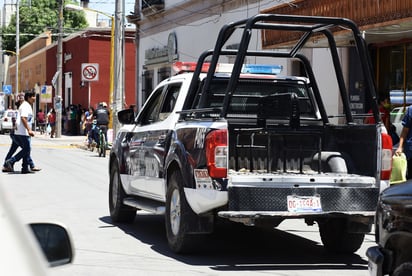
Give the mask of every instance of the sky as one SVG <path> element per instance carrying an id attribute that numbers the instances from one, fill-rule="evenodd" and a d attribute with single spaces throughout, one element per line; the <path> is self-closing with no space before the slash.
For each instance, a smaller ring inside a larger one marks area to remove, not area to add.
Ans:
<path id="1" fill-rule="evenodd" d="M 115 10 L 115 0 L 89 0 L 89 8 L 90 8 L 103 12 L 110 14 L 114 14 Z M 126 16 L 130 14 L 130 12 L 134 11 L 134 5 L 135 1 L 133 0 L 124 0 L 125 6 L 125 14 Z M 3 8 L 3 4 L 5 3 L 10 4 L 15 4 L 17 0 L 0 0 L 0 5 L 1 9 Z M 72 1 L 77 1 L 79 2 L 81 0 L 74 0 Z M 31 0 L 34 1 L 36 0 Z"/>
<path id="2" fill-rule="evenodd" d="M 116 6 L 115 1 L 117 0 L 89 0 L 89 8 L 92 9 L 99 11 L 106 14 L 113 15 L 114 15 Z M 134 8 L 135 0 L 123 0 L 125 5 L 124 14 L 126 16 L 130 15 L 130 13 L 134 11 Z M 17 0 L 0 0 L 0 9 L 2 12 L 4 5 L 9 5 L 15 5 Z M 102 15 L 98 15 L 98 20 L 108 20 L 106 16 Z M 75 2 L 80 3 L 80 0 L 70 0 L 71 3 Z M 1 22 L 5 22 L 7 25 L 8 23 L 8 19 L 4 21 L 2 17 Z M 68 0 L 64 1 L 67 3 L 70 1 Z M 20 4 L 22 0 L 18 0 Z M 30 0 L 33 1 L 37 1 L 35 0 Z"/>
<path id="3" fill-rule="evenodd" d="M 115 0 L 89 0 L 89 8 L 91 8 L 100 11 L 110 14 L 114 14 L 115 10 Z M 130 13 L 134 11 L 134 0 L 124 0 L 125 6 L 125 16 L 129 15 Z M 3 1 L 5 0 L 0 0 Z"/>

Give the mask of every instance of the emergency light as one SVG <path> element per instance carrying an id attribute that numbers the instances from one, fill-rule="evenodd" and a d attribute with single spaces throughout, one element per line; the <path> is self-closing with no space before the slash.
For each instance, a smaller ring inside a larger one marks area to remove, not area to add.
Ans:
<path id="1" fill-rule="evenodd" d="M 260 65 L 252 64 L 245 64 L 242 69 L 242 73 L 262 74 L 276 74 L 274 75 L 280 74 L 283 68 L 283 66 L 279 65 L 266 65 L 258 64 Z"/>
<path id="2" fill-rule="evenodd" d="M 253 74 L 265 74 L 276 75 L 281 73 L 283 66 L 279 65 L 251 64 L 245 64 L 242 68 L 241 73 L 248 74 L 246 73 Z M 181 61 L 173 63 L 173 70 L 178 74 L 186 72 L 194 72 L 196 67 L 196 62 L 179 62 Z M 233 69 L 233 64 L 223 63 L 218 63 L 215 72 L 218 73 L 231 73 Z M 211 63 L 203 63 L 201 72 L 206 73 L 208 72 Z"/>

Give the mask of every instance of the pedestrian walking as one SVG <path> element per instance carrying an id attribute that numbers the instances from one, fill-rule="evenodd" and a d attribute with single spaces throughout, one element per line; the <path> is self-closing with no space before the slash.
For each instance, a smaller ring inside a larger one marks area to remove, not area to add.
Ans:
<path id="1" fill-rule="evenodd" d="M 13 168 L 10 168 L 6 166 L 6 161 L 10 159 L 17 150 L 19 148 L 19 144 L 18 144 L 16 139 L 15 138 L 16 121 L 18 116 L 18 110 L 15 110 L 12 120 L 13 127 L 11 131 L 10 132 L 10 137 L 12 142 L 9 149 L 8 153 L 6 155 L 2 170 L 2 172 L 14 172 Z M 36 167 L 30 155 L 28 161 L 31 171 L 39 171 L 42 169 L 37 167 Z M 19 99 L 16 103 L 17 108 L 19 107 L 22 102 L 23 102 L 24 98 L 23 99 Z"/>
<path id="2" fill-rule="evenodd" d="M 31 137 L 35 135 L 32 129 L 32 125 L 34 120 L 32 105 L 35 101 L 36 97 L 34 92 L 30 91 L 25 93 L 23 103 L 19 106 L 17 119 L 16 122 L 16 128 L 14 137 L 17 145 L 21 146 L 21 150 L 15 155 L 5 161 L 5 168 L 10 171 L 14 171 L 14 164 L 22 158 L 22 166 L 21 173 L 23 174 L 32 173 L 33 171 L 29 169 L 29 164 L 31 149 Z"/>
<path id="3" fill-rule="evenodd" d="M 69 116 L 70 120 L 69 122 L 70 132 L 71 135 L 77 135 L 77 113 L 78 111 L 76 106 L 75 105 L 71 105 L 70 108 Z"/>
<path id="4" fill-rule="evenodd" d="M 86 110 L 85 117 L 84 127 L 87 138 L 87 145 L 89 149 L 92 145 L 93 140 L 92 131 L 92 125 L 94 117 L 94 108 L 90 106 L 87 112 Z"/>

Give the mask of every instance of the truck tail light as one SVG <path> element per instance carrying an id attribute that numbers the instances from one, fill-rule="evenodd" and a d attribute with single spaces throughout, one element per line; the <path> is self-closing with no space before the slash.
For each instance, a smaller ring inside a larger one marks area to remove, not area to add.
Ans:
<path id="1" fill-rule="evenodd" d="M 392 167 L 392 140 L 390 136 L 390 135 L 383 133 L 381 134 L 382 140 L 382 150 L 381 171 L 381 180 L 389 180 L 390 178 Z"/>
<path id="2" fill-rule="evenodd" d="M 223 178 L 227 177 L 227 162 L 228 158 L 227 135 L 227 130 L 214 130 L 209 133 L 206 137 L 205 143 L 206 145 L 206 158 L 207 166 L 209 173 L 210 177 L 215 178 Z"/>

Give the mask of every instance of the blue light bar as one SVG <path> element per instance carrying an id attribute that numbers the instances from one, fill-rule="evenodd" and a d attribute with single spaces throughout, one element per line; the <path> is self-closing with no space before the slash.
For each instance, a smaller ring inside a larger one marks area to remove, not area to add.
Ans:
<path id="1" fill-rule="evenodd" d="M 270 65 L 258 64 L 260 65 L 254 64 L 245 64 L 242 69 L 242 73 L 262 74 L 280 74 L 283 68 L 283 66 L 279 65 Z"/>

